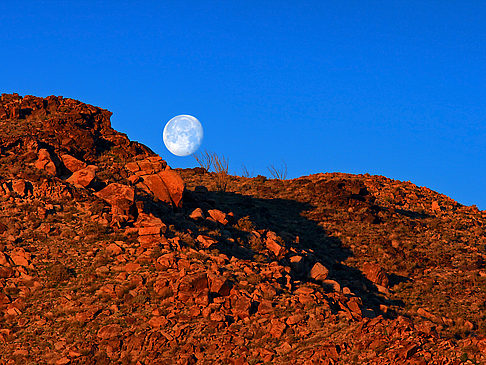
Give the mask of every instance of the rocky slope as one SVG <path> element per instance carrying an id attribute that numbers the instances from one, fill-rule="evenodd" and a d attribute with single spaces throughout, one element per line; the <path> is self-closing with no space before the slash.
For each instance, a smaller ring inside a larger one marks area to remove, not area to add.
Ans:
<path id="1" fill-rule="evenodd" d="M 42 98 L 2 94 L 0 106 L 0 364 L 207 364 L 211 363 L 256 364 L 266 363 L 299 364 L 438 364 L 485 363 L 486 359 L 486 257 L 485 213 L 425 188 L 379 176 L 338 174 L 319 174 L 286 181 L 228 176 L 226 191 L 217 191 L 218 176 L 203 169 L 172 169 L 148 148 L 111 129 L 109 111 L 61 97 Z"/>

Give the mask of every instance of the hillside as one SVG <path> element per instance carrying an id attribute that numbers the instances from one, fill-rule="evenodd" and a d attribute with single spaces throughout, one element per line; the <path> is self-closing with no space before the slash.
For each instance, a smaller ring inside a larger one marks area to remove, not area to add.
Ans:
<path id="1" fill-rule="evenodd" d="M 379 176 L 324 173 L 288 180 L 229 176 L 226 191 L 218 191 L 215 173 L 201 169 L 171 169 L 159 155 L 111 128 L 109 111 L 71 99 L 53 96 L 45 98 L 2 94 L 0 104 L 0 318 L 0 364 L 264 364 L 450 364 L 486 362 L 486 213 L 460 204 L 427 188 Z"/>

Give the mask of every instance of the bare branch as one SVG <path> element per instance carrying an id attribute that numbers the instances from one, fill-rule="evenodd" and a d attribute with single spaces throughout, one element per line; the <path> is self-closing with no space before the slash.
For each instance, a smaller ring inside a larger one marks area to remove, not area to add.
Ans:
<path id="1" fill-rule="evenodd" d="M 285 180 L 287 176 L 287 164 L 284 162 L 283 162 L 281 167 L 277 167 L 273 164 L 268 167 L 267 168 L 274 179 Z"/>
<path id="2" fill-rule="evenodd" d="M 199 152 L 192 155 L 196 160 L 198 164 L 208 172 L 210 171 L 210 170 L 213 166 L 213 154 L 206 150 L 203 152 Z"/>
<path id="3" fill-rule="evenodd" d="M 247 168 L 246 165 L 243 164 L 242 167 L 242 176 L 247 178 L 251 178 L 253 174 L 253 170 L 251 173 Z"/>

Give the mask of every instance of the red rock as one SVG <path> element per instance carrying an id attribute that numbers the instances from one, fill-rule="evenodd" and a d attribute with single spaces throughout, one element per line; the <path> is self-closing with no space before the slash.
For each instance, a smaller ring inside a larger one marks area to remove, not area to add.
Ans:
<path id="1" fill-rule="evenodd" d="M 293 325 L 300 323 L 304 318 L 304 315 L 300 313 L 291 316 L 287 318 L 286 323 L 286 324 L 290 326 Z"/>
<path id="2" fill-rule="evenodd" d="M 75 171 L 66 181 L 78 187 L 84 187 L 84 188 L 90 185 L 93 180 L 94 180 L 96 175 L 95 170 L 96 172 L 96 166 L 87 166 L 89 167 L 85 168 Z"/>
<path id="3" fill-rule="evenodd" d="M 62 156 L 61 154 L 61 159 L 64 165 L 69 171 L 73 173 L 79 170 L 83 169 L 87 167 L 86 163 L 79 160 L 72 156 L 67 154 L 63 154 Z"/>
<path id="4" fill-rule="evenodd" d="M 272 301 L 264 299 L 262 299 L 259 304 L 257 312 L 260 314 L 266 314 L 274 312 L 273 303 Z"/>
<path id="5" fill-rule="evenodd" d="M 181 205 L 183 195 L 185 187 L 182 179 L 178 173 L 172 170 L 165 170 L 157 174 L 160 176 L 168 190 L 172 201 L 176 207 L 180 207 Z"/>
<path id="6" fill-rule="evenodd" d="M 206 273 L 197 273 L 199 274 L 194 274 L 183 277 L 179 286 L 178 295 L 181 300 L 185 300 L 195 296 L 202 292 L 209 293 L 208 284 L 208 279 Z M 207 297 L 207 295 L 202 295 Z"/>
<path id="7" fill-rule="evenodd" d="M 115 243 L 111 243 L 106 247 L 106 251 L 113 255 L 117 255 L 123 252 L 122 248 Z"/>
<path id="8" fill-rule="evenodd" d="M 272 319 L 269 328 L 269 332 L 272 336 L 276 338 L 280 338 L 284 332 L 287 326 L 286 325 L 286 324 L 277 319 Z"/>
<path id="9" fill-rule="evenodd" d="M 431 207 L 432 210 L 436 212 L 440 212 L 441 210 L 441 208 L 438 202 L 437 201 L 433 201 Z"/>
<path id="10" fill-rule="evenodd" d="M 10 265 L 12 261 L 2 252 L 0 252 L 0 265 L 5 266 L 10 266 Z"/>
<path id="11" fill-rule="evenodd" d="M 71 363 L 71 361 L 67 356 L 63 356 L 65 357 L 62 357 L 55 362 L 56 365 L 65 365 Z"/>
<path id="12" fill-rule="evenodd" d="M 107 340 L 112 339 L 117 337 L 122 333 L 122 329 L 120 325 L 116 324 L 111 324 L 103 327 L 98 331 L 97 336 L 102 340 Z"/>
<path id="13" fill-rule="evenodd" d="M 230 282 L 225 278 L 218 275 L 210 274 L 208 275 L 209 283 L 209 288 L 211 293 L 213 293 L 217 294 L 221 296 L 227 296 L 230 294 L 231 286 Z"/>
<path id="14" fill-rule="evenodd" d="M 171 197 L 168 189 L 159 175 L 154 174 L 150 175 L 143 176 L 143 182 L 148 190 L 150 192 L 160 201 L 168 203 L 172 203 Z"/>
<path id="15" fill-rule="evenodd" d="M 252 303 L 251 299 L 243 295 L 236 295 L 238 296 L 234 296 L 231 300 L 232 306 L 232 311 L 235 316 L 241 319 L 243 319 L 250 316 L 250 312 L 251 304 Z"/>
<path id="16" fill-rule="evenodd" d="M 218 241 L 208 236 L 200 235 L 198 235 L 197 240 L 199 243 L 200 241 L 201 247 L 208 249 L 206 248 L 208 248 L 214 244 L 216 244 Z"/>
<path id="17" fill-rule="evenodd" d="M 312 268 L 310 272 L 310 277 L 315 280 L 322 281 L 326 279 L 328 275 L 329 271 L 325 266 L 318 262 L 312 267 Z"/>
<path id="18" fill-rule="evenodd" d="M 284 252 L 284 248 L 275 241 L 272 239 L 267 239 L 265 242 L 266 246 L 274 255 L 278 257 Z"/>
<path id="19" fill-rule="evenodd" d="M 129 212 L 133 205 L 135 194 L 134 188 L 122 184 L 116 183 L 111 183 L 103 189 L 95 194 L 95 195 L 109 203 L 113 207 L 115 207 L 125 214 L 129 215 Z"/>
<path id="20" fill-rule="evenodd" d="M 168 321 L 165 317 L 161 316 L 153 316 L 148 322 L 149 325 L 154 328 L 164 327 L 168 322 Z"/>
<path id="21" fill-rule="evenodd" d="M 148 226 L 146 227 L 140 227 L 138 231 L 139 235 L 143 236 L 144 235 L 160 235 L 162 230 L 162 226 Z"/>
<path id="22" fill-rule="evenodd" d="M 205 218 L 203 212 L 204 211 L 200 208 L 196 208 L 190 215 L 189 217 L 192 219 L 197 220 L 204 220 Z"/>
<path id="23" fill-rule="evenodd" d="M 386 288 L 389 284 L 389 281 L 388 276 L 384 269 L 379 266 L 379 265 L 371 263 L 365 263 L 363 267 L 363 272 L 367 279 L 374 283 Z"/>
<path id="24" fill-rule="evenodd" d="M 224 225 L 226 225 L 228 222 L 227 218 L 226 220 L 226 215 L 225 213 L 221 211 L 216 209 L 211 209 L 213 210 L 208 210 L 208 214 L 216 221 Z"/>
<path id="25" fill-rule="evenodd" d="M 0 293 L 0 305 L 4 305 L 10 303 L 10 298 L 5 294 L 1 292 Z"/>
<path id="26" fill-rule="evenodd" d="M 11 253 L 10 257 L 14 264 L 20 266 L 29 267 L 30 253 L 26 252 L 22 249 L 19 249 Z"/>
<path id="27" fill-rule="evenodd" d="M 221 312 L 215 312 L 210 314 L 210 320 L 217 322 L 221 322 L 225 321 L 226 318 L 225 317 Z"/>
<path id="28" fill-rule="evenodd" d="M 335 292 L 339 292 L 341 291 L 341 287 L 339 283 L 338 282 L 334 280 L 326 279 L 327 280 L 323 280 L 322 282 L 324 285 L 331 286 Z"/>
<path id="29" fill-rule="evenodd" d="M 38 153 L 38 159 L 34 164 L 36 168 L 45 170 L 46 171 L 50 174 L 54 176 L 58 175 L 57 174 L 57 168 L 54 162 L 51 157 L 50 153 L 45 149 L 40 149 Z"/>
<path id="30" fill-rule="evenodd" d="M 14 180 L 12 183 L 12 190 L 20 196 L 25 196 L 27 193 L 27 185 L 25 181 L 20 179 L 18 180 Z"/>
<path id="31" fill-rule="evenodd" d="M 131 272 L 138 271 L 140 269 L 141 265 L 137 263 L 129 262 L 131 263 L 127 263 L 124 267 L 124 270 L 127 272 Z"/>
<path id="32" fill-rule="evenodd" d="M 1 266 L 0 267 L 0 278 L 9 278 L 14 276 L 14 270 L 9 267 Z"/>
<path id="33" fill-rule="evenodd" d="M 399 350 L 399 355 L 401 358 L 408 359 L 414 355 L 417 351 L 419 348 L 420 347 L 416 344 L 406 344 L 405 347 Z"/>
<path id="34" fill-rule="evenodd" d="M 362 311 L 360 306 L 361 304 L 360 300 L 356 297 L 352 297 L 348 300 L 347 305 L 347 306 L 352 313 L 356 315 L 360 316 L 362 315 Z"/>
<path id="35" fill-rule="evenodd" d="M 131 172 L 134 173 L 138 171 L 140 171 L 140 166 L 136 163 L 138 162 L 130 162 L 125 165 L 125 167 L 126 169 Z"/>

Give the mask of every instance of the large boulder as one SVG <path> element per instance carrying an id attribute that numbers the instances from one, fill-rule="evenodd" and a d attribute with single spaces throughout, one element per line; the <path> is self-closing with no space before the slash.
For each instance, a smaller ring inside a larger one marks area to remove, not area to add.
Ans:
<path id="1" fill-rule="evenodd" d="M 154 197 L 163 202 L 172 203 L 169 191 L 167 187 L 161 178 L 158 174 L 152 174 L 143 176 L 143 183 L 145 186 L 142 185 L 142 188 L 147 187 L 143 190 L 147 190 L 154 195 Z"/>
<path id="2" fill-rule="evenodd" d="M 91 165 L 87 167 L 76 171 L 67 179 L 67 183 L 68 182 L 78 187 L 83 187 L 85 188 L 90 185 L 93 180 L 95 179 L 97 166 Z"/>
<path id="3" fill-rule="evenodd" d="M 64 165 L 69 171 L 73 173 L 79 170 L 86 168 L 86 163 L 77 159 L 74 157 L 68 154 L 63 154 L 62 156 L 61 154 L 61 159 Z"/>
<path id="4" fill-rule="evenodd" d="M 177 172 L 170 170 L 166 170 L 153 174 L 143 175 L 143 184 L 141 187 L 153 194 L 158 200 L 168 203 L 170 203 L 177 207 L 180 207 L 184 190 L 184 182 Z"/>
<path id="5" fill-rule="evenodd" d="M 168 190 L 172 201 L 176 207 L 180 207 L 183 195 L 184 189 L 184 183 L 182 179 L 178 173 L 169 169 L 164 170 L 158 173 Z"/>
<path id="6" fill-rule="evenodd" d="M 57 169 L 56 165 L 51 157 L 50 152 L 46 149 L 40 149 L 38 153 L 38 159 L 34 164 L 36 168 L 45 170 L 46 171 L 50 174 L 54 176 L 58 175 L 57 174 Z"/>
<path id="7" fill-rule="evenodd" d="M 119 214 L 129 215 L 131 210 L 133 206 L 135 196 L 135 192 L 133 188 L 122 184 L 116 183 L 111 183 L 103 189 L 95 194 L 95 195 L 109 203 L 112 207 L 112 211 Z"/>

